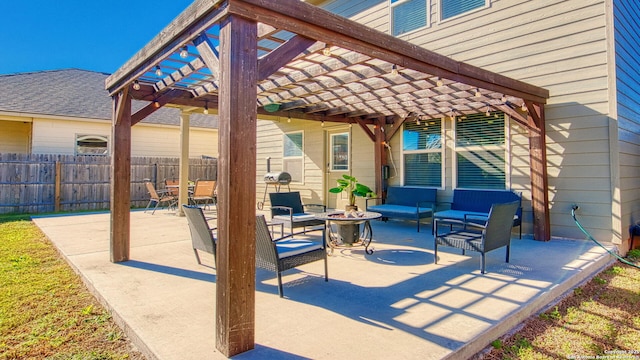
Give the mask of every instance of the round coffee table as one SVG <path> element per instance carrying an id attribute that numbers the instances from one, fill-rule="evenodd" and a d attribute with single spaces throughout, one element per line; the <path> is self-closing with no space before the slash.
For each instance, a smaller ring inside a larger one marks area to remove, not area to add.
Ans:
<path id="1" fill-rule="evenodd" d="M 317 219 L 325 221 L 325 231 L 329 247 L 333 250 L 334 248 L 341 247 L 364 246 L 366 254 L 372 254 L 373 250 L 369 248 L 372 238 L 372 229 L 370 224 L 370 220 L 380 218 L 382 214 L 375 212 L 359 212 L 331 211 L 329 212 L 314 214 Z M 338 229 L 337 235 L 332 230 L 331 225 L 332 223 L 336 225 Z M 359 225 L 364 224 L 362 231 L 360 233 Z"/>

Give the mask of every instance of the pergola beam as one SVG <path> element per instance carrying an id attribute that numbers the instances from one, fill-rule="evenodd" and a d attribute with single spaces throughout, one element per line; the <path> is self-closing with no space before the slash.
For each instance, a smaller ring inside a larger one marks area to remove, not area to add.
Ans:
<path id="1" fill-rule="evenodd" d="M 343 47 L 393 64 L 489 90 L 503 93 L 540 103 L 544 103 L 548 97 L 548 91 L 529 84 L 448 58 L 413 44 L 408 43 L 387 34 L 383 34 L 374 29 L 301 2 L 285 2 L 279 1 L 269 2 L 269 7 L 264 7 L 264 0 L 237 0 L 229 3 L 228 11 L 258 22 L 264 22 L 306 37 L 322 41 L 330 38 L 332 45 Z"/>

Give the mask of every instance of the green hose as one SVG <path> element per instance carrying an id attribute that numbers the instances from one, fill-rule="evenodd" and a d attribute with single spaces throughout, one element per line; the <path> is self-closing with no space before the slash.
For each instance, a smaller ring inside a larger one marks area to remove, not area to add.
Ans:
<path id="1" fill-rule="evenodd" d="M 577 219 L 575 212 L 579 208 L 577 205 L 573 205 L 572 208 L 571 213 L 574 220 L 579 229 L 587 236 L 587 238 L 591 240 L 604 249 L 610 254 L 616 258 L 621 262 L 628 265 L 638 268 L 640 268 L 640 266 L 629 261 L 621 257 L 617 254 L 612 252 L 596 240 L 580 223 Z"/>

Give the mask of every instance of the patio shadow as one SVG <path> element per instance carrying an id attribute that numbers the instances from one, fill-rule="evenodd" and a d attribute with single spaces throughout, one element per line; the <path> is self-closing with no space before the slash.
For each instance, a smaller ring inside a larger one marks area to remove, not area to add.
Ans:
<path id="1" fill-rule="evenodd" d="M 157 272 L 191 279 L 205 281 L 215 283 L 217 277 L 213 274 L 200 272 L 178 268 L 164 265 L 157 264 L 134 260 L 130 260 L 125 262 L 117 263 L 119 265 L 145 270 Z"/>

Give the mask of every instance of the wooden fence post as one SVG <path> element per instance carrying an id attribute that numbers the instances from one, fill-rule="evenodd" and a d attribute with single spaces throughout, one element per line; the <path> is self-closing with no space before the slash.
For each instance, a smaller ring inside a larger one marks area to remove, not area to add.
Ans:
<path id="1" fill-rule="evenodd" d="M 55 199 L 54 208 L 55 212 L 59 212 L 60 210 L 61 194 L 61 163 L 58 159 L 55 163 L 55 191 L 54 195 Z"/>

